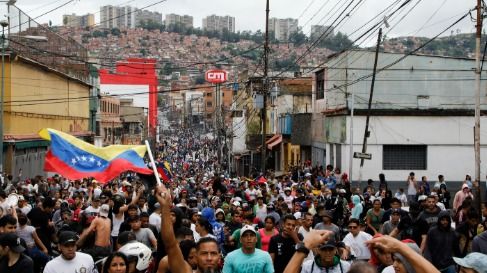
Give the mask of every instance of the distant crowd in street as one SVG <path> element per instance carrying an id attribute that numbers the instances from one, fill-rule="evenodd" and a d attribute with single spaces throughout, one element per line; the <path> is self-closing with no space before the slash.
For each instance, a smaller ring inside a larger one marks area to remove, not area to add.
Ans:
<path id="1" fill-rule="evenodd" d="M 53 273 L 76 272 L 131 273 L 140 272 L 157 273 L 207 272 L 270 273 L 313 272 L 342 273 L 348 272 L 421 273 L 487 272 L 487 203 L 478 210 L 478 197 L 473 190 L 477 185 L 468 174 L 461 188 L 453 188 L 442 174 L 433 184 L 424 176 L 419 179 L 413 171 L 407 175 L 400 189 L 392 193 L 384 174 L 378 174 L 378 181 L 369 180 L 363 188 L 352 187 L 347 174 L 332 166 L 312 166 L 309 160 L 278 177 L 273 172 L 255 173 L 249 177 L 231 177 L 224 163 L 218 161 L 218 147 L 212 139 L 198 137 L 181 128 L 156 149 L 156 161 L 170 164 L 169 180 L 159 185 L 150 177 L 129 173 L 105 184 L 89 178 L 72 181 L 60 176 L 24 178 L 21 173 L 15 176 L 4 174 L 0 182 L 0 272 L 17 273 Z"/>

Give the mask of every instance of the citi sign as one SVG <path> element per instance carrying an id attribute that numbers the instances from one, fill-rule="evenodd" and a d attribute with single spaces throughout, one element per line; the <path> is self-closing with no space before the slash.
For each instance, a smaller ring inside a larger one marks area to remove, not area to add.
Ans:
<path id="1" fill-rule="evenodd" d="M 208 82 L 216 84 L 226 82 L 228 78 L 228 72 L 223 70 L 207 70 L 205 74 L 205 80 Z"/>

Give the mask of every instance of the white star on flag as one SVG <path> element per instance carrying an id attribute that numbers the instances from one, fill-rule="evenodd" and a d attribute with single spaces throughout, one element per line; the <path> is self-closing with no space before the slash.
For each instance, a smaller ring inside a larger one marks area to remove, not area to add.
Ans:
<path id="1" fill-rule="evenodd" d="M 83 156 L 81 157 L 82 161 L 86 161 L 87 159 L 87 157 Z"/>
<path id="2" fill-rule="evenodd" d="M 89 159 L 89 160 L 91 163 L 95 162 L 95 159 L 92 155 Z"/>
<path id="3" fill-rule="evenodd" d="M 103 164 L 99 161 L 97 163 L 98 168 L 99 167 Z"/>
<path id="4" fill-rule="evenodd" d="M 78 156 L 76 156 L 77 161 L 80 161 L 80 157 Z"/>
<path id="5" fill-rule="evenodd" d="M 74 166 L 77 162 L 75 158 L 71 158 L 73 159 L 71 161 Z"/>

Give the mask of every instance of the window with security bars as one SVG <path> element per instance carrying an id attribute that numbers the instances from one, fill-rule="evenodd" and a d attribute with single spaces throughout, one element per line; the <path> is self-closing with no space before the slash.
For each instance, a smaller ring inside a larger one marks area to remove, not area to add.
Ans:
<path id="1" fill-rule="evenodd" d="M 324 98 L 324 94 L 325 76 L 325 71 L 324 69 L 322 70 L 316 74 L 316 98 L 317 100 L 322 99 Z"/>
<path id="2" fill-rule="evenodd" d="M 383 170 L 427 170 L 427 145 L 383 145 Z"/>

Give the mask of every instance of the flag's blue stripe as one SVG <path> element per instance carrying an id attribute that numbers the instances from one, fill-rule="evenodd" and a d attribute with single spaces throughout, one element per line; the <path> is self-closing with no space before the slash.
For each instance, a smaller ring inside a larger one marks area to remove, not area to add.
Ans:
<path id="1" fill-rule="evenodd" d="M 67 141 L 58 135 L 51 133 L 51 153 L 66 163 L 71 167 L 82 172 L 102 172 L 109 166 L 111 161 L 108 161 L 88 152 L 85 151 Z M 130 162 L 135 166 L 145 168 L 146 166 L 142 158 L 133 150 L 129 149 L 112 160 L 120 159 L 124 159 Z"/>
<path id="2" fill-rule="evenodd" d="M 166 161 L 165 162 L 161 162 L 160 161 L 159 166 L 164 172 L 169 179 L 171 179 L 173 175 L 172 174 L 172 173 L 166 164 L 170 164 Z"/>

